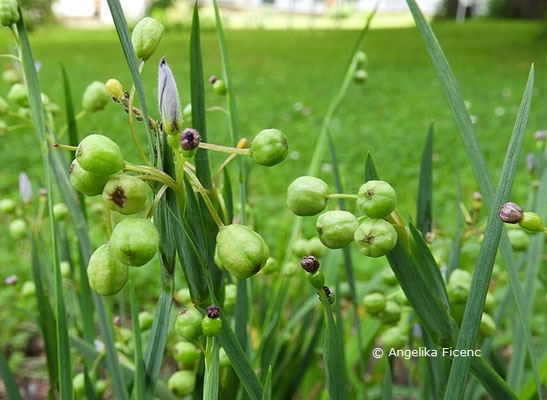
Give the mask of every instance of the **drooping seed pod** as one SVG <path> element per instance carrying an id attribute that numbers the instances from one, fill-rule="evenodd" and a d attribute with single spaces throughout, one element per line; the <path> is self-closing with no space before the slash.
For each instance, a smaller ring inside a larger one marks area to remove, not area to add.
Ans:
<path id="1" fill-rule="evenodd" d="M 223 309 L 226 313 L 230 313 L 233 309 L 235 305 L 237 297 L 237 286 L 234 284 L 226 284 L 225 289 L 224 302 Z"/>
<path id="2" fill-rule="evenodd" d="M 331 211 L 327 211 L 319 216 L 316 222 L 316 231 L 321 242 L 327 247 L 333 249 L 343 248 L 353 241 L 354 234 L 359 225 L 359 224 L 355 216 L 349 212 L 341 210 L 335 210 Z"/>
<path id="3" fill-rule="evenodd" d="M 151 328 L 154 320 L 154 317 L 152 313 L 148 311 L 140 311 L 138 315 L 139 329 L 142 331 L 140 332 L 145 331 Z"/>
<path id="4" fill-rule="evenodd" d="M 0 22 L 2 25 L 7 27 L 14 24 L 18 22 L 20 17 L 18 9 L 18 5 L 17 0 L 0 0 Z"/>
<path id="5" fill-rule="evenodd" d="M 74 188 L 81 193 L 87 196 L 95 196 L 101 194 L 110 177 L 109 175 L 102 175 L 87 171 L 81 167 L 76 159 L 74 159 L 69 168 L 69 180 Z"/>
<path id="6" fill-rule="evenodd" d="M 9 101 L 18 105 L 22 107 L 28 107 L 29 105 L 28 96 L 27 91 L 24 85 L 20 83 L 14 83 L 11 87 L 7 95 Z"/>
<path id="7" fill-rule="evenodd" d="M 177 362 L 181 368 L 186 369 L 192 370 L 200 356 L 200 353 L 198 349 L 195 345 L 187 341 L 183 341 L 176 344 L 173 349 L 173 357 Z"/>
<path id="8" fill-rule="evenodd" d="M 175 324 L 175 330 L 181 337 L 190 342 L 195 340 L 201 336 L 202 332 L 201 326 L 201 322 L 203 317 L 199 311 L 195 307 L 191 307 L 182 310 L 177 317 Z"/>
<path id="9" fill-rule="evenodd" d="M 16 240 L 18 240 L 24 238 L 27 234 L 27 227 L 25 221 L 22 219 L 16 219 L 11 222 L 9 226 L 9 233 L 12 238 Z"/>
<path id="10" fill-rule="evenodd" d="M 393 271 L 390 267 L 388 267 L 383 269 L 381 278 L 382 278 L 383 283 L 387 285 L 388 286 L 394 286 L 398 284 L 398 281 L 396 276 Z"/>
<path id="11" fill-rule="evenodd" d="M 482 313 L 479 329 L 480 334 L 485 337 L 489 337 L 493 335 L 496 331 L 496 325 L 494 319 L 488 314 L 484 312 L 485 313 Z"/>
<path id="12" fill-rule="evenodd" d="M 367 81 L 368 77 L 368 73 L 364 69 L 360 68 L 361 69 L 357 69 L 354 73 L 354 81 L 357 83 L 363 83 Z"/>
<path id="13" fill-rule="evenodd" d="M 527 211 L 528 212 L 524 212 L 520 221 L 519 224 L 522 228 L 528 232 L 532 233 L 536 233 L 545 231 L 545 228 L 540 216 L 536 213 Z"/>
<path id="14" fill-rule="evenodd" d="M 110 296 L 119 292 L 125 285 L 128 279 L 128 267 L 117 260 L 111 252 L 109 245 L 105 244 L 98 248 L 92 255 L 89 260 L 87 271 L 90 287 L 99 294 L 103 296 Z"/>
<path id="15" fill-rule="evenodd" d="M 64 203 L 58 203 L 53 205 L 53 212 L 55 220 L 59 221 L 67 219 L 69 215 L 69 211 L 67 205 Z"/>
<path id="16" fill-rule="evenodd" d="M 393 301 L 388 300 L 381 314 L 381 319 L 382 323 L 387 324 L 394 324 L 398 322 L 400 318 L 401 312 L 401 308 L 399 304 Z"/>
<path id="17" fill-rule="evenodd" d="M 321 241 L 318 237 L 314 237 L 310 239 L 309 239 L 306 244 L 306 254 L 312 255 L 318 258 L 322 257 L 326 254 L 327 248 Z"/>
<path id="18" fill-rule="evenodd" d="M 145 209 L 151 196 L 151 188 L 143 181 L 133 176 L 127 175 L 117 175 L 111 177 L 105 186 L 102 195 L 104 201 L 111 209 L 125 215 L 135 214 Z"/>
<path id="19" fill-rule="evenodd" d="M 447 286 L 447 291 L 448 297 L 451 303 L 461 305 L 465 304 L 469 296 L 470 287 L 471 285 L 472 277 L 470 273 L 464 270 L 457 268 L 451 274 Z"/>
<path id="20" fill-rule="evenodd" d="M 88 86 L 84 92 L 82 99 L 82 107 L 85 111 L 90 112 L 95 112 L 103 110 L 108 103 L 109 99 L 109 93 L 108 93 L 104 83 L 99 81 L 95 81 L 88 85 Z"/>
<path id="21" fill-rule="evenodd" d="M 381 336 L 381 341 L 383 346 L 385 350 L 392 349 L 399 349 L 403 348 L 407 341 L 407 336 L 403 333 L 399 327 L 391 327 L 384 332 Z"/>
<path id="22" fill-rule="evenodd" d="M 23 298 L 27 298 L 33 296 L 35 296 L 36 292 L 36 286 L 34 282 L 35 281 L 26 281 L 22 284 L 20 293 Z"/>
<path id="23" fill-rule="evenodd" d="M 264 129 L 257 134 L 251 143 L 251 154 L 253 159 L 257 164 L 265 166 L 273 166 L 280 163 L 287 157 L 289 149 L 288 148 L 286 137 L 283 132 L 277 129 Z"/>
<path id="24" fill-rule="evenodd" d="M 174 373 L 169 379 L 167 383 L 169 390 L 175 395 L 180 398 L 184 397 L 190 394 L 194 391 L 195 385 L 195 372 L 187 370 L 182 370 Z"/>
<path id="25" fill-rule="evenodd" d="M 374 180 L 370 180 L 361 186 L 358 193 L 357 204 L 358 209 L 370 218 L 384 218 L 394 211 L 397 203 L 397 199 L 396 192 L 390 184 L 384 181 Z"/>
<path id="26" fill-rule="evenodd" d="M 12 214 L 15 212 L 16 208 L 16 203 L 14 200 L 10 199 L 4 199 L 0 200 L 0 213 L 7 214 Z"/>
<path id="27" fill-rule="evenodd" d="M 109 138 L 105 136 L 97 134 L 93 134 L 84 138 L 80 143 L 76 151 L 76 159 L 81 167 L 85 170 L 98 175 L 111 175 L 121 170 L 124 166 L 123 156 L 119 147 L 116 143 Z"/>
<path id="28" fill-rule="evenodd" d="M 365 255 L 371 257 L 380 257 L 387 254 L 395 247 L 397 240 L 397 233 L 394 227 L 388 222 L 382 219 L 376 218 L 370 218 L 363 221 L 356 230 L 354 235 L 354 239 L 360 252 Z"/>
<path id="29" fill-rule="evenodd" d="M 503 204 L 499 212 L 499 216 L 502 221 L 508 223 L 515 224 L 522 220 L 523 215 L 523 211 L 521 207 L 517 204 L 513 202 L 508 202 Z"/>
<path id="30" fill-rule="evenodd" d="M 370 293 L 364 296 L 363 300 L 363 304 L 365 308 L 366 312 L 373 316 L 377 315 L 383 311 L 386 306 L 386 298 L 382 293 L 378 292 L 373 292 L 375 293 Z"/>
<path id="31" fill-rule="evenodd" d="M 310 176 L 301 176 L 293 181 L 289 186 L 287 190 L 287 204 L 289 208 L 295 215 L 302 216 L 310 216 L 318 214 L 326 208 L 328 186 L 323 180 Z"/>
<path id="32" fill-rule="evenodd" d="M 159 248 L 159 234 L 154 224 L 148 220 L 141 218 L 130 217 L 125 219 L 116 225 L 112 233 L 110 240 L 111 251 L 118 260 L 124 264 L 131 266 L 141 266 L 149 262 L 157 252 Z"/>
<path id="33" fill-rule="evenodd" d="M 12 85 L 16 83 L 20 83 L 22 79 L 20 73 L 14 69 L 9 69 L 5 70 L 2 74 L 2 81 L 8 85 Z"/>
<path id="34" fill-rule="evenodd" d="M 158 21 L 150 17 L 145 17 L 139 21 L 133 30 L 132 35 L 132 42 L 137 58 L 147 61 L 155 51 L 160 42 L 165 30 L 164 26 Z"/>
<path id="35" fill-rule="evenodd" d="M 530 240 L 528 235 L 523 231 L 519 229 L 511 229 L 507 232 L 509 239 L 510 243 L 514 251 L 518 252 L 526 250 L 530 244 Z"/>
<path id="36" fill-rule="evenodd" d="M 169 135 L 176 135 L 180 132 L 182 125 L 182 120 L 178 92 L 175 80 L 173 74 L 164 57 L 159 62 L 158 77 L 158 100 L 159 110 L 162 120 L 164 130 Z"/>

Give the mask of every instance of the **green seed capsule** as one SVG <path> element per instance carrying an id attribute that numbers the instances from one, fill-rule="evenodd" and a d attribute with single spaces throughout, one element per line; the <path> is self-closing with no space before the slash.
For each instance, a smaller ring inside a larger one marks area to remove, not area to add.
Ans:
<path id="1" fill-rule="evenodd" d="M 398 284 L 398 281 L 396 276 L 393 271 L 389 266 L 388 268 L 384 268 L 382 272 L 382 282 L 388 286 L 394 286 Z"/>
<path id="2" fill-rule="evenodd" d="M 320 240 L 327 247 L 333 249 L 343 248 L 344 247 L 353 241 L 354 234 L 359 225 L 357 220 L 354 215 L 346 211 L 337 210 L 333 211 L 327 211 L 319 216 L 316 223 L 316 230 Z"/>
<path id="3" fill-rule="evenodd" d="M 24 85 L 20 83 L 16 83 L 11 86 L 7 96 L 9 101 L 17 104 L 22 107 L 29 107 L 28 96 L 26 89 Z"/>
<path id="4" fill-rule="evenodd" d="M 205 336 L 210 337 L 218 336 L 222 328 L 222 320 L 219 318 L 214 319 L 207 316 L 202 319 L 202 331 Z"/>
<path id="5" fill-rule="evenodd" d="M 493 335 L 496 331 L 496 325 L 494 320 L 489 314 L 485 313 L 483 313 L 481 317 L 481 319 L 479 329 L 480 334 L 485 337 L 489 337 Z"/>
<path id="6" fill-rule="evenodd" d="M 391 301 L 387 301 L 384 309 L 381 314 L 381 319 L 382 323 L 387 324 L 394 324 L 398 322 L 400 318 L 401 312 L 401 307 L 395 302 Z"/>
<path id="7" fill-rule="evenodd" d="M 278 264 L 276 260 L 272 257 L 269 257 L 266 262 L 266 263 L 262 269 L 261 268 L 261 273 L 266 275 L 270 275 L 278 271 Z"/>
<path id="8" fill-rule="evenodd" d="M 8 126 L 6 122 L 4 120 L 0 120 L 0 137 L 4 135 L 8 130 Z"/>
<path id="9" fill-rule="evenodd" d="M 98 397 L 101 398 L 102 398 L 107 389 L 107 385 L 106 381 L 100 379 L 95 382 L 95 391 Z"/>
<path id="10" fill-rule="evenodd" d="M 366 82 L 368 78 L 368 74 L 363 68 L 356 70 L 354 73 L 354 81 L 357 83 L 362 83 Z"/>
<path id="11" fill-rule="evenodd" d="M 190 292 L 188 288 L 183 288 L 179 290 L 178 290 L 175 295 L 175 300 L 179 302 L 181 304 L 187 304 L 191 302 L 191 296 Z"/>
<path id="12" fill-rule="evenodd" d="M 62 278 L 69 279 L 71 274 L 71 267 L 69 262 L 67 261 L 61 261 L 59 265 Z"/>
<path id="13" fill-rule="evenodd" d="M 138 317 L 139 327 L 141 331 L 145 331 L 151 328 L 153 324 L 154 318 L 153 314 L 147 311 L 143 311 L 138 314 Z"/>
<path id="14" fill-rule="evenodd" d="M 383 294 L 378 292 L 374 292 L 376 293 L 371 293 L 364 296 L 363 300 L 363 304 L 366 310 L 370 315 L 374 316 L 379 314 L 385 309 L 386 305 L 386 300 Z"/>
<path id="15" fill-rule="evenodd" d="M 127 266 L 119 262 L 113 255 L 110 249 L 109 245 L 105 244 L 98 248 L 90 257 L 87 271 L 90 287 L 102 296 L 109 296 L 118 293 L 124 286 L 128 279 L 128 270 Z"/>
<path id="16" fill-rule="evenodd" d="M 105 136 L 97 134 L 92 134 L 83 139 L 78 146 L 76 153 L 76 159 L 81 167 L 87 171 L 104 176 L 113 174 L 121 170 L 124 166 L 123 156 L 120 149 L 116 143 L 109 138 Z"/>
<path id="17" fill-rule="evenodd" d="M 110 247 L 113 254 L 118 260 L 124 264 L 131 266 L 141 266 L 149 262 L 157 252 L 159 248 L 159 235 L 156 228 L 153 223 L 146 219 L 130 217 L 125 219 L 116 225 L 112 233 L 110 241 Z"/>
<path id="18" fill-rule="evenodd" d="M 447 287 L 447 293 L 451 303 L 461 305 L 465 304 L 468 298 L 472 279 L 471 273 L 461 269 L 456 269 L 451 273 Z"/>
<path id="19" fill-rule="evenodd" d="M 251 146 L 252 158 L 257 164 L 265 166 L 273 166 L 283 161 L 288 156 L 288 147 L 285 135 L 279 129 L 266 129 L 259 132 L 252 141 Z"/>
<path id="20" fill-rule="evenodd" d="M 36 293 L 36 287 L 34 282 L 32 281 L 26 281 L 22 284 L 21 291 L 21 296 L 23 297 L 27 297 L 34 296 Z"/>
<path id="21" fill-rule="evenodd" d="M 218 256 L 218 248 L 219 247 L 215 246 L 214 256 L 214 260 L 215 264 L 220 270 L 224 271 L 225 269 L 220 260 Z"/>
<path id="22" fill-rule="evenodd" d="M 319 270 L 313 274 L 309 274 L 308 272 L 307 276 L 308 280 L 312 286 L 318 290 L 322 290 L 320 289 L 323 288 L 325 282 L 325 278 L 323 273 Z"/>
<path id="23" fill-rule="evenodd" d="M 508 232 L 509 240 L 514 251 L 526 251 L 529 245 L 530 241 L 529 237 L 526 233 L 519 229 L 509 229 Z"/>
<path id="24" fill-rule="evenodd" d="M 213 90 L 218 94 L 223 96 L 226 95 L 227 91 L 227 88 L 225 82 L 221 79 L 217 79 L 213 84 Z"/>
<path id="25" fill-rule="evenodd" d="M 397 240 L 397 233 L 394 227 L 388 222 L 382 219 L 376 218 L 370 218 L 372 219 L 367 219 L 355 230 L 354 239 L 360 252 L 366 256 L 373 257 L 380 257 L 387 254 L 395 247 Z"/>
<path id="26" fill-rule="evenodd" d="M 20 17 L 18 10 L 18 5 L 17 0 L 0 0 L 0 23 L 4 26 L 9 26 L 18 22 Z"/>
<path id="27" fill-rule="evenodd" d="M 230 313 L 234 307 L 236 302 L 237 294 L 237 286 L 234 284 L 228 284 L 225 286 L 225 290 L 224 303 L 223 309 L 226 313 Z"/>
<path id="28" fill-rule="evenodd" d="M 135 214 L 143 210 L 147 205 L 151 192 L 150 187 L 142 180 L 133 176 L 127 175 L 118 175 L 112 177 L 107 183 L 104 188 L 102 196 L 106 204 L 113 210 L 125 215 Z"/>
<path id="29" fill-rule="evenodd" d="M 199 359 L 200 355 L 199 351 L 195 345 L 189 342 L 184 341 L 176 344 L 173 349 L 173 357 L 179 364 L 181 368 L 188 369 L 193 369 L 197 360 Z"/>
<path id="30" fill-rule="evenodd" d="M 9 106 L 7 102 L 1 96 L 0 98 L 0 115 L 4 115 L 8 113 L 9 110 Z"/>
<path id="31" fill-rule="evenodd" d="M 287 190 L 287 204 L 289 208 L 295 215 L 304 216 L 310 216 L 318 214 L 325 209 L 327 198 L 328 185 L 323 180 L 310 176 L 301 176 L 293 181 L 289 186 Z"/>
<path id="32" fill-rule="evenodd" d="M 179 397 L 183 397 L 189 395 L 194 391 L 195 385 L 195 372 L 186 370 L 176 371 L 169 379 L 168 382 L 168 389 L 175 395 Z"/>
<path id="33" fill-rule="evenodd" d="M 543 232 L 545 228 L 543 222 L 538 214 L 534 212 L 524 212 L 520 221 L 519 224 L 522 228 L 531 233 Z"/>
<path id="34" fill-rule="evenodd" d="M 77 373 L 79 374 L 75 375 L 72 382 L 74 394 L 78 396 L 83 396 L 85 393 L 85 377 L 83 373 Z"/>
<path id="35" fill-rule="evenodd" d="M 69 211 L 67 205 L 64 203 L 58 203 L 53 205 L 53 212 L 55 220 L 59 221 L 64 220 L 69 216 Z"/>
<path id="36" fill-rule="evenodd" d="M 25 221 L 21 219 L 17 219 L 13 221 L 12 221 L 9 226 L 9 233 L 12 238 L 16 240 L 21 239 L 25 237 L 27 233 L 27 229 Z"/>
<path id="37" fill-rule="evenodd" d="M 232 224 L 220 228 L 217 238 L 217 245 L 218 257 L 223 266 L 235 277 L 239 279 L 245 279 L 257 273 L 265 264 L 269 256 L 269 249 L 261 236 L 246 226 L 238 224 Z"/>
<path id="38" fill-rule="evenodd" d="M 77 160 L 73 160 L 69 168 L 69 180 L 74 188 L 81 193 L 87 196 L 95 196 L 101 194 L 105 186 L 109 179 L 109 175 L 101 175 L 84 170 L 79 164 Z"/>
<path id="39" fill-rule="evenodd" d="M 203 316 L 196 308 L 192 307 L 181 310 L 181 311 L 177 317 L 175 324 L 175 331 L 183 338 L 187 341 L 191 342 L 200 337 L 202 333 L 201 323 Z"/>
<path id="40" fill-rule="evenodd" d="M 294 259 L 283 264 L 281 268 L 281 274 L 286 277 L 294 276 L 294 275 L 298 273 L 300 269 L 300 265 L 299 262 L 295 261 Z"/>
<path id="41" fill-rule="evenodd" d="M 16 208 L 16 203 L 14 200 L 10 199 L 4 199 L 0 200 L 0 212 L 4 214 L 12 214 L 15 212 Z"/>
<path id="42" fill-rule="evenodd" d="M 165 29 L 161 23 L 154 19 L 149 17 L 145 17 L 139 21 L 133 30 L 132 35 L 132 42 L 136 55 L 139 59 L 148 60 L 155 51 L 164 33 Z"/>
<path id="43" fill-rule="evenodd" d="M 358 193 L 357 206 L 359 210 L 369 217 L 374 218 L 385 218 L 395 209 L 397 201 L 396 193 L 392 186 L 388 183 L 384 181 L 375 180 L 371 180 L 361 186 Z"/>
<path id="44" fill-rule="evenodd" d="M 94 81 L 88 85 L 82 97 L 82 108 L 87 112 L 95 112 L 103 110 L 109 101 L 110 97 L 104 83 L 99 81 Z"/>
<path id="45" fill-rule="evenodd" d="M 393 327 L 388 329 L 381 335 L 381 339 L 384 349 L 400 349 L 404 347 L 407 341 L 406 335 L 401 331 L 399 327 Z"/>
<path id="46" fill-rule="evenodd" d="M 2 74 L 2 80 L 8 85 L 12 85 L 16 83 L 20 83 L 21 82 L 21 78 L 19 74 L 16 70 L 12 69 L 6 69 Z"/>

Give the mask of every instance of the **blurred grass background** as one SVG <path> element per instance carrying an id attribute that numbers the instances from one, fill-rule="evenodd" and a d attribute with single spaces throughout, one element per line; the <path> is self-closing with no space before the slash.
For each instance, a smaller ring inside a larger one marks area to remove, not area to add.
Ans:
<path id="1" fill-rule="evenodd" d="M 414 217 L 421 154 L 429 123 L 435 122 L 434 169 L 434 216 L 436 225 L 450 231 L 456 225 L 456 164 L 460 163 L 465 201 L 469 204 L 471 195 L 477 188 L 455 125 L 426 52 L 415 28 L 373 29 L 366 40 L 368 83 L 352 86 L 336 117 L 332 130 L 346 191 L 356 192 L 364 178 L 364 163 L 367 152 L 371 152 L 382 176 L 394 186 L 398 193 L 400 210 L 404 218 Z M 250 139 L 262 128 L 277 127 L 287 134 L 291 151 L 287 160 L 276 168 L 253 167 L 249 201 L 255 216 L 254 224 L 274 248 L 279 232 L 289 222 L 289 213 L 285 206 L 285 190 L 292 180 L 306 171 L 330 97 L 337 87 L 357 34 L 351 30 L 305 31 L 240 31 L 226 32 L 243 136 Z M 534 149 L 533 132 L 547 126 L 544 73 L 546 65 L 547 46 L 544 23 L 514 21 L 474 20 L 461 25 L 449 22 L 436 23 L 434 28 L 451 64 L 474 119 L 476 129 L 489 165 L 497 180 L 530 64 L 535 62 L 537 73 L 533 107 L 524 146 L 525 152 Z M 60 61 L 67 67 L 78 113 L 82 92 L 91 81 L 116 77 L 129 89 L 131 81 L 115 31 L 76 31 L 58 28 L 40 28 L 30 36 L 36 59 L 42 62 L 40 74 L 42 91 L 63 107 Z M 0 197 L 18 198 L 17 182 L 19 171 L 26 171 L 37 188 L 43 185 L 42 165 L 36 139 L 32 130 L 16 130 L 0 137 Z M 156 67 L 160 57 L 165 55 L 176 76 L 183 107 L 189 100 L 189 32 L 169 32 L 145 67 L 143 75 L 149 108 L 153 117 L 158 117 L 156 102 Z M 104 112 L 86 115 L 78 124 L 81 136 L 98 131 L 117 141 L 130 161 L 139 162 L 130 137 L 126 113 L 113 101 Z M 4 265 L 0 279 L 14 272 L 30 278 L 29 260 L 24 243 L 16 252 L 7 232 L 9 218 L 0 217 L 0 265 Z M 205 76 L 221 73 L 219 53 L 214 32 L 203 32 L 202 37 Z M 216 111 L 208 113 L 208 135 L 210 142 L 230 144 L 226 114 Z M 512 199 L 524 203 L 528 180 L 523 155 Z M 207 85 L 207 106 L 224 105 L 224 100 Z M 1 32 L 2 52 L 11 50 L 7 32 Z M 330 180 L 329 156 L 324 154 L 323 178 Z M 313 235 L 314 218 L 303 225 L 307 235 Z M 0 82 L 0 96 L 5 97 L 9 88 Z M 64 124 L 62 111 L 57 118 L 57 129 Z M 144 130 L 141 125 L 139 133 L 144 144 Z M 97 245 L 103 240 L 99 227 Z M 218 163 L 222 158 L 215 156 L 212 163 Z"/>

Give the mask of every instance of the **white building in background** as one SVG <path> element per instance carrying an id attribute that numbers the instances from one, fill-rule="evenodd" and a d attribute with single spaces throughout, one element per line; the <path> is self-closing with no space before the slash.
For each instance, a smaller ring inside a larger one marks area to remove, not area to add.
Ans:
<path id="1" fill-rule="evenodd" d="M 108 5 L 107 0 L 56 0 L 53 4 L 53 11 L 58 18 L 76 23 L 80 22 L 89 23 L 111 24 L 112 20 Z M 151 0 L 120 0 L 123 9 L 126 17 L 130 21 L 134 21 L 143 17 Z"/>

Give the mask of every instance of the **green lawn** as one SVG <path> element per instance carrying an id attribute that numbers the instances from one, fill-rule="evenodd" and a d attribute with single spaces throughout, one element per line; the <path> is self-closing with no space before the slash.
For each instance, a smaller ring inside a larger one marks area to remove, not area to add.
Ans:
<path id="1" fill-rule="evenodd" d="M 345 186 L 355 192 L 363 180 L 365 155 L 371 152 L 381 173 L 397 190 L 402 214 L 407 218 L 414 214 L 421 151 L 429 124 L 435 122 L 434 216 L 440 226 L 450 229 L 454 224 L 456 188 L 455 168 L 459 159 L 466 200 L 477 188 L 454 123 L 430 62 L 415 28 L 372 30 L 366 40 L 369 80 L 365 85 L 351 87 L 334 123 L 333 131 Z M 254 222 L 270 238 L 286 223 L 285 190 L 289 183 L 304 172 L 310 160 L 322 119 L 332 94 L 336 89 L 358 32 L 332 31 L 228 31 L 227 36 L 243 135 L 249 138 L 265 127 L 278 127 L 287 134 L 292 153 L 282 165 L 272 169 L 257 167 L 252 170 L 250 201 L 260 219 Z M 476 121 L 476 128 L 489 165 L 498 175 L 530 64 L 536 63 L 536 91 L 524 151 L 533 149 L 532 133 L 547 125 L 544 88 L 547 48 L 542 24 L 525 22 L 473 21 L 461 26 L 451 23 L 439 23 L 434 26 Z M 110 31 L 72 31 L 56 30 L 37 30 L 31 38 L 36 58 L 42 62 L 41 79 L 42 89 L 55 102 L 63 104 L 59 62 L 68 68 L 75 99 L 79 105 L 82 92 L 90 81 L 116 77 L 127 87 L 130 83 L 129 74 L 115 33 Z M 1 139 L 0 197 L 16 197 L 18 171 L 25 170 L 37 185 L 43 181 L 42 166 L 36 139 L 32 131 L 19 130 L 4 135 Z M 173 32 L 166 35 L 155 55 L 145 67 L 144 78 L 149 107 L 156 117 L 156 65 L 160 56 L 165 55 L 177 77 L 182 103 L 189 102 L 188 32 Z M 137 162 L 136 152 L 132 150 L 126 114 L 112 102 L 104 112 L 84 117 L 78 125 L 81 136 L 96 131 L 104 133 L 121 143 L 128 159 Z M 202 36 L 205 74 L 220 73 L 219 53 L 214 32 L 204 32 Z M 209 139 L 215 142 L 228 143 L 227 117 L 221 112 L 211 112 L 208 119 Z M 6 238 L 7 220 L 3 218 L 0 227 L 1 264 L 18 263 L 11 239 Z M 523 202 L 528 180 L 523 156 L 512 199 Z M 208 87 L 207 106 L 222 105 L 224 101 Z M 294 110 L 297 102 L 312 111 L 307 117 Z M 4 51 L 9 48 L 6 32 L 2 32 L 0 39 Z M 328 155 L 325 155 L 324 176 L 330 181 Z M 1 83 L 0 96 L 5 96 L 8 88 Z M 3 268 L 2 279 L 11 272 Z M 63 125 L 62 117 L 58 117 L 58 127 Z M 304 228 L 311 230 L 312 222 Z"/>

